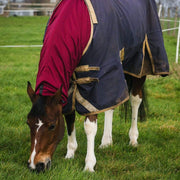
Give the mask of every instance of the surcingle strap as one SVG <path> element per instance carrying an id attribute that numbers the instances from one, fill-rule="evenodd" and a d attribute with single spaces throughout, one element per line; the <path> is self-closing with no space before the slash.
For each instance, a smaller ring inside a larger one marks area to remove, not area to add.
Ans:
<path id="1" fill-rule="evenodd" d="M 99 71 L 100 69 L 100 67 L 95 66 L 91 66 L 91 67 L 88 65 L 81 65 L 83 66 L 76 67 L 75 72 L 82 72 L 95 71 Z"/>
<path id="2" fill-rule="evenodd" d="M 90 112 L 94 112 L 99 111 L 98 109 L 85 99 L 82 97 L 77 87 L 77 85 L 84 84 L 86 84 L 94 82 L 98 82 L 99 80 L 98 78 L 88 77 L 81 78 L 77 78 L 75 72 L 83 72 L 94 71 L 98 71 L 101 69 L 98 67 L 89 67 L 89 65 L 83 65 L 76 68 L 74 73 L 73 74 L 73 78 L 71 80 L 71 84 L 72 84 L 68 92 L 68 96 L 70 96 L 72 93 L 72 110 L 75 110 L 75 106 L 76 100 Z"/>

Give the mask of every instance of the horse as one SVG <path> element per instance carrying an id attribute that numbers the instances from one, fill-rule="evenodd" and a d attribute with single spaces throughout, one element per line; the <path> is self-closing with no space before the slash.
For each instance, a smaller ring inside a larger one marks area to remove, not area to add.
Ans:
<path id="1" fill-rule="evenodd" d="M 39 172 L 43 172 L 50 168 L 52 156 L 58 144 L 63 138 L 65 130 L 64 117 L 66 122 L 68 135 L 67 152 L 65 158 L 69 159 L 74 157 L 77 147 L 75 123 L 75 111 L 85 116 L 84 127 L 87 138 L 87 151 L 84 170 L 94 172 L 94 168 L 96 164 L 96 159 L 94 151 L 94 141 L 97 131 L 97 117 L 98 113 L 105 112 L 105 119 L 103 136 L 101 142 L 100 149 L 112 145 L 112 122 L 114 109 L 128 100 L 130 95 L 132 111 L 132 123 L 129 131 L 130 145 L 134 146 L 138 146 L 138 130 L 137 123 L 139 107 L 142 101 L 142 90 L 147 75 L 158 75 L 165 76 L 169 74 L 169 67 L 163 41 L 161 28 L 157 14 L 156 5 L 154 0 L 139 0 L 135 2 L 130 0 L 61 0 L 54 10 L 46 28 L 43 45 L 41 52 L 35 90 L 34 91 L 29 81 L 26 89 L 32 103 L 32 107 L 27 117 L 27 123 L 30 127 L 31 141 L 31 153 L 28 162 L 28 167 L 32 170 Z"/>

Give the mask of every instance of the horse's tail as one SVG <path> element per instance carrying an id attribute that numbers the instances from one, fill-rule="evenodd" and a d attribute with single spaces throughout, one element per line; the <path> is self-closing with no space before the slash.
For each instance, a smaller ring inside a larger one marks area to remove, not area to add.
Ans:
<path id="1" fill-rule="evenodd" d="M 142 101 L 139 108 L 138 117 L 139 117 L 141 122 L 144 121 L 146 121 L 148 111 L 148 107 L 147 94 L 145 83 L 142 88 Z M 131 120 L 131 106 L 129 101 L 125 102 L 120 108 L 121 114 L 124 114 L 125 121 L 130 118 Z M 129 94 L 132 88 L 132 76 L 128 75 L 125 75 L 125 76 L 127 83 L 129 92 Z M 122 118 L 122 115 L 121 116 Z"/>

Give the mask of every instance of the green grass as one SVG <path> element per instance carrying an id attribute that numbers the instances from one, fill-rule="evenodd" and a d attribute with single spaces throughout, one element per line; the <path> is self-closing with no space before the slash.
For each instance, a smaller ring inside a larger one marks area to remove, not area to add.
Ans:
<path id="1" fill-rule="evenodd" d="M 78 149 L 73 160 L 65 160 L 67 138 L 66 136 L 58 146 L 54 155 L 51 169 L 43 174 L 36 174 L 29 171 L 26 165 L 30 154 L 30 135 L 28 127 L 26 124 L 26 116 L 31 107 L 31 103 L 26 93 L 26 87 L 28 79 L 35 86 L 36 75 L 38 66 L 40 52 L 40 48 L 0 48 L 0 179 L 64 179 L 98 179 L 134 179 L 180 179 L 180 148 L 179 144 L 180 140 L 180 82 L 180 65 L 175 64 L 176 37 L 165 35 L 165 44 L 171 68 L 171 75 L 165 78 L 149 77 L 146 82 L 147 86 L 149 108 L 149 112 L 147 121 L 142 123 L 138 123 L 139 131 L 139 147 L 133 148 L 128 145 L 129 140 L 128 133 L 130 122 L 125 123 L 120 117 L 118 108 L 114 113 L 113 128 L 113 146 L 102 150 L 97 148 L 100 144 L 103 131 L 103 122 L 104 114 L 98 115 L 98 130 L 95 142 L 95 151 L 97 162 L 94 173 L 83 172 L 85 156 L 86 156 L 86 138 L 83 125 L 84 117 L 77 115 L 76 127 L 77 133 Z M 44 30 L 48 17 L 12 17 L 8 18 L 0 17 L 0 45 L 35 44 L 42 44 Z"/>

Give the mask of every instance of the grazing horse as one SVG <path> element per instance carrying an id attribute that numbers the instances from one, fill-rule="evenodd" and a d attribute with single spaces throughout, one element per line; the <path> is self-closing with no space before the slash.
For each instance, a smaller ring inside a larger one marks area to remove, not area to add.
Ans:
<path id="1" fill-rule="evenodd" d="M 38 172 L 44 171 L 50 167 L 52 157 L 57 145 L 63 138 L 65 129 L 63 113 L 67 124 L 68 140 L 66 158 L 73 158 L 77 147 L 75 124 L 75 110 L 80 114 L 85 115 L 84 127 L 87 138 L 87 154 L 85 160 L 85 170 L 93 172 L 96 162 L 96 158 L 94 152 L 94 141 L 97 130 L 97 114 L 101 112 L 105 112 L 105 120 L 103 136 L 100 147 L 105 147 L 112 144 L 112 125 L 113 109 L 129 99 L 128 85 L 130 88 L 130 98 L 132 109 L 132 124 L 129 132 L 130 142 L 131 146 L 136 146 L 138 135 L 137 121 L 138 109 L 142 100 L 142 87 L 145 81 L 147 75 L 159 75 L 166 76 L 169 72 L 169 66 L 163 42 L 162 34 L 154 0 L 112 0 L 62 0 L 56 7 L 48 23 L 45 34 L 43 46 L 41 52 L 35 92 L 28 81 L 27 92 L 32 102 L 32 107 L 28 115 L 27 123 L 30 127 L 31 139 L 31 154 L 28 163 L 29 168 Z"/>

